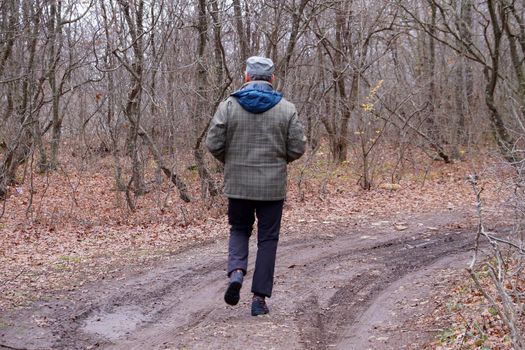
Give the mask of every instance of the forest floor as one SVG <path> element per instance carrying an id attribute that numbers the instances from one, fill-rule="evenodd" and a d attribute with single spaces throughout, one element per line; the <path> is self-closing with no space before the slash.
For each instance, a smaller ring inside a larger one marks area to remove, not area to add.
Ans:
<path id="1" fill-rule="evenodd" d="M 467 174 L 478 173 L 482 187 L 487 228 L 507 227 L 505 170 L 493 160 L 450 164 L 416 161 L 397 186 L 391 186 L 386 179 L 377 178 L 377 187 L 370 191 L 360 190 L 356 184 L 357 175 L 348 164 L 337 168 L 313 162 L 306 169 L 299 164 L 292 168 L 277 263 L 274 296 L 269 300 L 270 316 L 250 317 L 250 272 L 247 276 L 238 307 L 224 305 L 223 294 L 226 285 L 227 227 L 224 199 L 182 204 L 170 186 L 160 184 L 147 195 L 138 199 L 136 213 L 128 212 L 121 193 L 112 190 L 111 164 L 102 162 L 96 167 L 70 167 L 52 175 L 34 175 L 28 185 L 13 188 L 0 221 L 0 294 L 0 349 L 246 349 L 393 349 L 452 348 L 466 328 L 475 323 L 483 326 L 483 330 L 470 332 L 469 339 L 461 339 L 464 349 L 485 347 L 492 349 L 511 349 L 498 317 L 487 312 L 488 307 L 469 281 L 465 269 L 472 254 L 477 221 L 472 190 L 466 180 Z M 184 178 L 196 181 L 196 175 L 188 169 Z"/>

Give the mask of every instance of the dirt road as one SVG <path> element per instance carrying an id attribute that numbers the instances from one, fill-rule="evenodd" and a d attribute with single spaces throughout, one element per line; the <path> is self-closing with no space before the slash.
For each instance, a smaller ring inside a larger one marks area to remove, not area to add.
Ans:
<path id="1" fill-rule="evenodd" d="M 103 281 L 34 305 L 1 317 L 0 343 L 8 348 L 39 349 L 319 349 L 393 349 L 410 348 L 419 349 L 433 335 L 429 331 L 408 327 L 414 319 L 428 312 L 434 307 L 428 297 L 444 269 L 461 269 L 465 268 L 474 237 L 473 230 L 458 225 L 465 220 L 462 215 L 451 212 L 405 218 L 408 228 L 395 229 L 393 221 L 381 221 L 358 225 L 351 223 L 317 223 L 283 232 L 278 254 L 274 295 L 269 301 L 270 315 L 258 317 L 250 316 L 250 296 L 251 272 L 247 277 L 238 306 L 229 308 L 223 301 L 223 294 L 227 281 L 225 277 L 226 240 L 215 242 L 168 257 L 138 273 L 123 273 L 119 278 Z"/>

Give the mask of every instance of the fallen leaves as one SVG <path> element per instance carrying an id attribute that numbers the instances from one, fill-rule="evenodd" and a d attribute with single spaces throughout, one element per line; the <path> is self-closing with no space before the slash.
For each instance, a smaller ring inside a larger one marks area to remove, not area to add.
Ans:
<path id="1" fill-rule="evenodd" d="M 463 349 L 467 350 L 482 349 L 513 350 L 509 336 L 509 332 L 493 308 L 487 302 L 466 273 L 462 276 L 449 272 L 444 272 L 442 280 L 450 279 L 448 283 L 439 282 L 432 295 L 429 299 L 438 305 L 431 314 L 417 320 L 418 327 L 427 327 L 431 325 L 437 329 L 435 340 L 429 348 L 444 350 Z M 481 282 L 490 289 L 488 279 L 484 278 Z"/>
<path id="2" fill-rule="evenodd" d="M 394 190 L 399 190 L 401 189 L 401 185 L 399 184 L 385 183 L 383 183 L 379 185 L 379 188 L 387 190 L 396 191 Z"/>
<path id="3" fill-rule="evenodd" d="M 86 170 L 69 166 L 66 173 L 54 173 L 47 177 L 35 174 L 33 187 L 39 190 L 30 199 L 31 191 L 27 185 L 15 188 L 6 203 L 6 213 L 0 220 L 0 275 L 2 276 L 0 310 L 29 301 L 41 299 L 48 291 L 77 288 L 84 283 L 110 277 L 123 266 L 139 265 L 205 240 L 227 239 L 226 200 L 221 197 L 213 203 L 199 200 L 184 205 L 170 184 L 163 183 L 146 195 L 137 199 L 137 212 L 128 212 L 122 192 L 111 190 L 114 185 L 111 160 L 103 159 Z M 314 225 L 320 228 L 320 235 L 328 240 L 335 240 L 334 228 L 346 227 L 350 232 L 356 224 L 372 229 L 379 227 L 403 232 L 418 223 L 410 220 L 411 213 L 435 213 L 460 210 L 467 211 L 472 208 L 472 189 L 462 180 L 471 170 L 468 163 L 449 164 L 435 163 L 427 174 L 414 169 L 402 179 L 400 184 L 393 184 L 384 179 L 377 190 L 365 191 L 361 190 L 347 165 L 335 168 L 333 176 L 312 171 L 304 181 L 301 190 L 296 186 L 300 164 L 290 168 L 290 188 L 284 211 L 283 232 L 300 235 L 305 225 Z M 502 216 L 501 188 L 500 180 L 495 176 L 483 176 L 487 213 L 496 218 Z M 188 183 L 193 190 L 193 198 L 199 198 L 199 183 L 194 173 L 187 173 Z M 444 335 L 448 339 L 464 333 L 460 320 L 450 320 L 456 323 L 453 333 Z M 366 233 L 359 238 L 370 240 L 378 239 L 373 233 Z M 332 167 L 325 162 L 319 164 L 320 169 Z M 437 231 L 437 227 L 427 226 L 428 231 Z M 289 269 L 297 269 L 301 266 L 290 265 Z M 27 206 L 29 201 L 33 203 L 29 212 Z M 371 270 L 372 275 L 380 272 Z M 488 317 L 494 317 L 488 310 Z"/>
<path id="4" fill-rule="evenodd" d="M 399 222 L 401 223 L 394 223 L 394 228 L 398 231 L 403 231 L 407 229 L 408 229 L 409 226 L 408 223 L 404 222 Z"/>

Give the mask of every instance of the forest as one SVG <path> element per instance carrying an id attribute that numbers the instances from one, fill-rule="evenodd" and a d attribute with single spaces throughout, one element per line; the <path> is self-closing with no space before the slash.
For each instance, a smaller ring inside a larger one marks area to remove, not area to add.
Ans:
<path id="1" fill-rule="evenodd" d="M 393 230 L 402 233 L 411 225 L 402 213 L 466 212 L 473 243 L 462 251 L 470 254 L 455 285 L 468 282 L 470 293 L 490 314 L 473 313 L 470 324 L 463 316 L 458 327 L 444 326 L 433 348 L 525 349 L 525 173 L 525 2 L 517 0 L 6 0 L 0 1 L 0 245 L 2 308 L 6 310 L 39 298 L 50 290 L 77 289 L 86 281 L 94 281 L 113 268 L 115 258 L 122 267 L 144 258 L 145 249 L 153 257 L 226 235 L 225 203 L 222 193 L 222 165 L 211 157 L 204 144 L 210 122 L 219 104 L 243 84 L 246 58 L 255 55 L 271 58 L 276 66 L 274 88 L 295 104 L 307 137 L 307 153 L 289 170 L 289 218 L 288 230 L 297 235 L 309 223 L 340 223 L 328 231 L 341 232 L 345 217 L 369 223 L 395 221 Z M 494 318 L 499 332 L 482 331 L 473 325 L 485 316 Z M 322 336 L 318 348 L 330 348 Z M 0 332 L 10 323 L 0 318 Z M 103 272 L 91 272 L 100 265 Z"/>

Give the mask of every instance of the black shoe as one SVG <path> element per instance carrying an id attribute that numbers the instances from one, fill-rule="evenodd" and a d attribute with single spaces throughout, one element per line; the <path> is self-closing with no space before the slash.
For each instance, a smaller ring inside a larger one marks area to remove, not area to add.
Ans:
<path id="1" fill-rule="evenodd" d="M 251 313 L 252 316 L 256 316 L 266 314 L 270 313 L 269 312 L 269 310 L 266 304 L 265 299 L 264 297 L 254 295 L 252 300 Z"/>
<path id="2" fill-rule="evenodd" d="M 240 292 L 242 285 L 244 273 L 240 270 L 236 270 L 231 273 L 230 278 L 230 282 L 227 289 L 225 293 L 224 299 L 227 304 L 231 305 L 235 305 L 239 302 L 240 298 Z"/>

